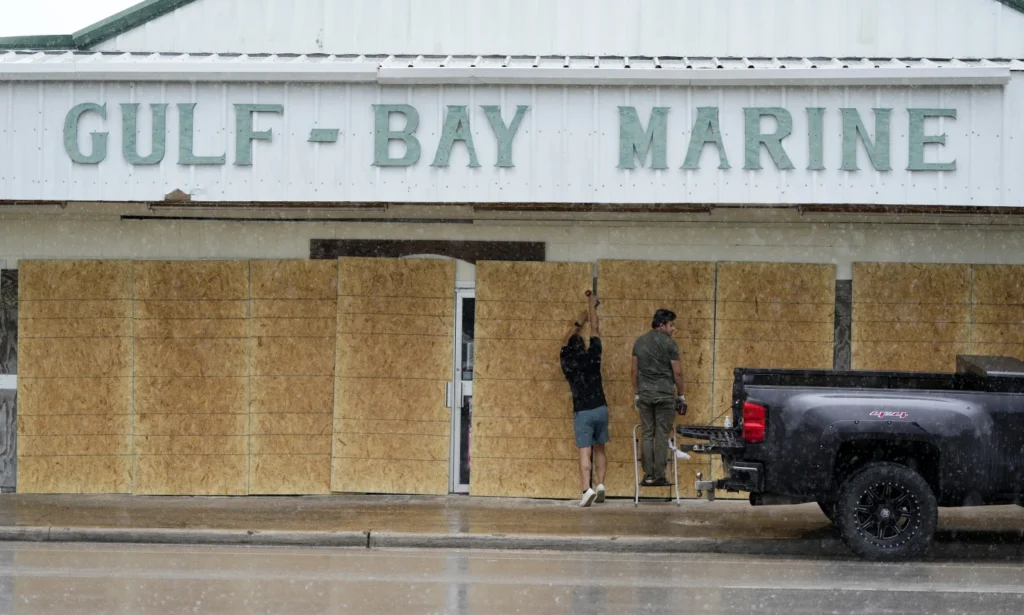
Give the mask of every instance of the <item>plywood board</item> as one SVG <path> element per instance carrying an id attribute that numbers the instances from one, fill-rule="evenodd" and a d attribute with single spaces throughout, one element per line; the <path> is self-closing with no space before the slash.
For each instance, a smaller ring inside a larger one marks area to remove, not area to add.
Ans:
<path id="1" fill-rule="evenodd" d="M 446 407 L 445 382 L 438 380 L 401 380 L 362 378 L 338 378 L 336 388 L 335 417 L 342 418 L 392 420 L 408 419 L 413 420 L 450 420 L 450 410 Z"/>
<path id="2" fill-rule="evenodd" d="M 302 434 L 296 435 L 260 434 L 250 438 L 250 446 L 251 454 L 258 455 L 332 454 L 332 439 L 327 435 L 308 435 Z"/>
<path id="3" fill-rule="evenodd" d="M 244 319 L 137 319 L 135 323 L 135 339 L 192 339 L 239 338 L 246 337 L 249 333 L 249 322 Z"/>
<path id="4" fill-rule="evenodd" d="M 370 434 L 428 436 L 450 436 L 451 424 L 450 419 L 434 420 L 404 419 L 352 419 L 340 418 L 333 421 L 333 431 L 334 435 Z"/>
<path id="5" fill-rule="evenodd" d="M 834 351 L 832 341 L 824 342 L 749 341 L 741 340 L 718 340 L 716 344 L 715 359 L 715 380 L 730 380 L 733 376 L 733 369 L 738 367 L 784 369 L 831 369 Z"/>
<path id="6" fill-rule="evenodd" d="M 732 388 L 735 368 L 812 369 L 832 369 L 834 357 L 835 282 L 835 267 L 830 265 L 791 263 L 719 263 L 718 268 L 714 357 L 713 386 L 709 394 L 713 400 L 707 418 L 712 424 L 721 425 L 725 417 L 731 414 Z"/>
<path id="7" fill-rule="evenodd" d="M 18 318 L 19 336 L 22 340 L 30 338 L 49 338 L 132 337 L 132 323 L 130 319 L 124 318 L 86 318 L 64 319 L 34 319 Z"/>
<path id="8" fill-rule="evenodd" d="M 432 297 L 402 297 L 398 299 L 387 296 L 362 296 L 342 295 L 337 298 L 337 313 L 339 317 L 346 314 L 359 315 L 435 316 L 450 317 L 454 315 L 454 302 L 452 298 L 446 296 Z"/>
<path id="9" fill-rule="evenodd" d="M 261 337 L 252 339 L 251 352 L 251 372 L 254 377 L 267 376 L 299 376 L 303 377 L 325 375 L 333 375 L 335 368 L 335 341 L 333 337 L 323 338 L 303 338 Z"/>
<path id="10" fill-rule="evenodd" d="M 929 342 L 939 340 L 951 342 L 969 342 L 972 338 L 972 329 L 977 335 L 978 325 L 971 326 L 969 322 L 887 322 L 883 321 L 867 322 L 857 320 L 852 323 L 851 340 L 855 342 L 862 341 L 867 342 L 876 341 L 899 342 Z"/>
<path id="11" fill-rule="evenodd" d="M 244 300 L 210 300 L 206 301 L 198 300 L 136 300 L 134 304 L 134 317 L 141 320 L 152 319 L 247 319 L 249 312 L 249 302 Z"/>
<path id="12" fill-rule="evenodd" d="M 593 266 L 586 263 L 560 263 L 500 262 L 484 261 L 477 264 L 476 274 L 477 278 L 476 299 L 481 302 L 489 301 L 580 302 L 581 310 L 585 305 L 585 292 L 592 289 Z"/>
<path id="13" fill-rule="evenodd" d="M 251 418 L 250 431 L 251 436 L 264 435 L 295 435 L 328 436 L 328 443 L 332 434 L 333 417 L 331 413 L 324 413 L 316 414 L 310 413 L 264 414 L 254 413 Z"/>
<path id="14" fill-rule="evenodd" d="M 618 298 L 634 300 L 713 301 L 715 290 L 715 264 L 706 262 L 633 261 L 600 260 L 598 274 L 600 296 L 610 298 Z"/>
<path id="15" fill-rule="evenodd" d="M 479 379 L 474 382 L 474 404 L 473 413 L 474 419 L 492 417 L 496 419 L 509 418 L 557 418 L 572 417 L 572 397 L 568 385 L 564 379 L 557 380 L 531 382 L 525 387 L 522 382 L 511 380 L 493 380 Z M 487 399 L 487 404 L 481 404 L 480 399 Z"/>
<path id="16" fill-rule="evenodd" d="M 482 496 L 512 497 L 553 498 L 575 499 L 579 497 L 579 477 L 578 460 L 560 460 L 525 458 L 519 459 L 478 459 L 474 453 L 471 471 L 471 491 L 473 495 Z"/>
<path id="17" fill-rule="evenodd" d="M 21 260 L 19 264 L 19 299 L 24 300 L 39 300 L 50 301 L 126 299 L 131 297 L 131 261 L 93 260 Z"/>
<path id="18" fill-rule="evenodd" d="M 970 353 L 970 345 L 966 342 L 957 343 L 935 342 L 852 342 L 852 369 L 895 371 L 940 372 L 955 372 L 955 355 Z"/>
<path id="19" fill-rule="evenodd" d="M 249 376 L 249 355 L 248 340 L 244 338 L 204 338 L 200 339 L 135 339 L 135 374 L 136 378 L 152 376 L 175 377 L 193 377 L 212 378 Z"/>
<path id="20" fill-rule="evenodd" d="M 249 262 L 251 281 L 251 297 L 257 299 L 334 299 L 338 294 L 338 266 L 334 261 L 326 260 L 254 260 Z"/>
<path id="21" fill-rule="evenodd" d="M 971 336 L 970 311 L 971 289 L 971 267 L 966 265 L 895 263 L 855 263 L 854 268 L 854 298 L 852 318 L 852 368 L 859 369 L 948 372 L 954 370 L 956 352 L 969 352 Z"/>
<path id="22" fill-rule="evenodd" d="M 340 258 L 339 263 L 339 296 L 406 298 L 454 298 L 454 262 L 446 260 L 420 259 L 351 258 Z"/>
<path id="23" fill-rule="evenodd" d="M 134 434 L 137 438 L 141 436 L 231 436 L 245 432 L 250 420 L 248 414 L 213 414 L 193 415 L 171 414 L 149 414 L 139 413 L 134 418 Z"/>
<path id="24" fill-rule="evenodd" d="M 320 413 L 333 414 L 334 380 L 332 375 L 326 376 L 264 376 L 251 379 L 251 395 L 250 408 L 253 415 L 265 413 Z"/>
<path id="25" fill-rule="evenodd" d="M 925 264 L 913 263 L 853 263 L 853 303 L 966 303 L 970 302 L 971 270 L 970 265 Z"/>
<path id="26" fill-rule="evenodd" d="M 18 376 L 18 416 L 41 415 L 124 415 L 132 413 L 132 381 L 127 378 L 91 378 L 54 380 L 50 378 L 35 378 L 27 376 Z"/>
<path id="27" fill-rule="evenodd" d="M 312 300 L 302 299 L 265 300 L 255 299 L 251 301 L 251 316 L 256 319 L 308 318 L 313 319 L 328 318 L 332 320 L 336 318 L 338 302 L 337 298 Z"/>
<path id="28" fill-rule="evenodd" d="M 92 435 L 105 436 L 132 433 L 132 414 L 100 414 L 50 415 L 42 414 L 28 415 L 20 413 L 17 419 L 17 431 L 19 438 L 23 436 L 75 435 L 84 436 Z"/>
<path id="29" fill-rule="evenodd" d="M 278 455 L 253 455 L 250 460 L 250 479 L 249 492 L 254 495 L 284 495 L 303 494 L 314 495 L 330 493 L 331 454 L 322 454 Z"/>
<path id="30" fill-rule="evenodd" d="M 131 376 L 131 341 L 126 338 L 29 338 L 20 341 L 18 350 L 19 358 L 19 375 L 26 377 L 86 378 L 114 378 Z"/>
<path id="31" fill-rule="evenodd" d="M 593 286 L 591 265 L 583 263 L 505 263 L 483 262 L 477 267 L 477 337 L 474 361 L 474 405 L 471 446 L 472 450 L 471 493 L 478 495 L 495 495 L 559 497 L 576 490 L 576 481 L 571 479 L 568 493 L 563 486 L 543 481 L 539 485 L 496 483 L 497 475 L 489 470 L 495 463 L 538 463 L 542 458 L 578 459 L 571 428 L 572 399 L 559 364 L 560 341 L 567 327 L 587 305 L 584 292 Z M 569 427 L 556 435 L 549 432 L 538 438 L 539 428 L 556 424 Z M 487 436 L 488 432 L 513 433 L 522 427 L 521 435 Z"/>
<path id="32" fill-rule="evenodd" d="M 135 458 L 135 495 L 246 495 L 247 489 L 249 455 L 142 455 Z"/>
<path id="33" fill-rule="evenodd" d="M 250 295 L 249 290 L 249 261 L 134 261 L 134 297 L 137 301 L 158 300 L 248 300 Z"/>
<path id="34" fill-rule="evenodd" d="M 247 435 L 222 435 L 214 436 L 208 435 L 194 436 L 190 435 L 152 436 L 147 435 L 134 437 L 134 451 L 137 456 L 161 455 L 182 456 L 221 456 L 228 455 L 233 456 L 240 455 L 245 456 L 249 454 L 249 444 Z"/>
<path id="35" fill-rule="evenodd" d="M 424 336 L 395 334 L 388 336 L 373 335 L 339 334 L 337 341 L 337 373 L 345 377 L 362 378 L 372 378 L 444 380 L 451 377 L 452 336 Z M 441 362 L 441 357 L 446 357 L 446 362 Z"/>
<path id="36" fill-rule="evenodd" d="M 188 414 L 199 415 L 225 413 L 237 413 L 248 414 L 248 376 L 207 378 L 199 377 L 180 377 L 140 376 L 135 379 L 134 401 L 136 414 Z"/>
<path id="37" fill-rule="evenodd" d="M 526 323 L 537 324 L 554 322 L 561 324 L 571 324 L 587 306 L 579 301 L 563 302 L 533 302 L 525 300 L 514 301 L 477 301 L 476 306 L 476 318 L 478 322 L 478 326 L 482 323 L 495 320 L 504 321 L 520 321 Z M 602 298 L 602 306 L 605 304 Z"/>
<path id="38" fill-rule="evenodd" d="M 289 337 L 293 338 L 326 337 L 334 338 L 336 334 L 336 318 L 255 318 L 251 321 L 250 334 L 254 337 Z"/>
<path id="39" fill-rule="evenodd" d="M 769 302 L 776 301 L 785 303 L 796 302 L 827 302 L 834 297 L 835 279 L 835 267 L 831 265 L 792 263 L 731 263 L 718 263 L 717 276 L 717 301 L 722 302 Z"/>
<path id="40" fill-rule="evenodd" d="M 109 456 L 59 456 L 18 458 L 18 492 L 28 494 L 92 493 L 103 494 L 123 494 L 132 492 L 132 459 L 130 455 L 113 455 Z"/>
<path id="41" fill-rule="evenodd" d="M 19 459 L 31 457 L 68 456 L 98 456 L 127 455 L 131 453 L 131 432 L 120 435 L 93 435 L 75 434 L 69 430 L 71 426 L 67 426 L 62 429 L 53 430 L 70 435 L 19 435 L 18 442 L 18 451 Z"/>
<path id="42" fill-rule="evenodd" d="M 110 319 L 130 318 L 132 314 L 132 302 L 128 300 L 93 300 L 69 301 L 29 300 L 19 299 L 19 319 Z"/>
<path id="43" fill-rule="evenodd" d="M 343 458 L 335 457 L 332 460 L 332 474 L 331 491 L 336 492 L 361 493 L 394 493 L 436 495 L 444 495 L 448 493 L 448 480 L 449 460 L 431 461 L 400 459 L 392 459 L 385 461 L 376 459 Z"/>
<path id="44" fill-rule="evenodd" d="M 453 261 L 409 259 L 344 259 L 339 260 L 335 395 L 332 445 L 331 490 L 344 492 L 447 493 L 450 434 L 450 410 L 446 407 L 445 384 L 451 377 L 455 273 Z"/>

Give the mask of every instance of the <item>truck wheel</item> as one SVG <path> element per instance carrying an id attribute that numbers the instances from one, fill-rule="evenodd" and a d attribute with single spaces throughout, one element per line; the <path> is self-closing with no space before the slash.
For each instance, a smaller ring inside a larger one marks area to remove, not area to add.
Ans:
<path id="1" fill-rule="evenodd" d="M 928 548 L 937 525 L 937 502 L 932 490 L 920 474 L 905 466 L 892 463 L 875 463 L 867 466 L 841 485 L 835 511 L 835 521 L 845 544 L 860 557 L 874 561 L 900 561 L 921 556 Z"/>

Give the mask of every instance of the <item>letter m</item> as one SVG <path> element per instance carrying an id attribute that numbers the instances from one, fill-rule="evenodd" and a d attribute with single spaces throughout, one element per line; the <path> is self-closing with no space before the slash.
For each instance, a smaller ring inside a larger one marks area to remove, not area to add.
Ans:
<path id="1" fill-rule="evenodd" d="M 645 131 L 635 108 L 620 106 L 620 140 L 618 169 L 634 169 L 637 156 L 640 160 L 640 166 L 644 167 L 650 153 L 652 160 L 651 169 L 667 169 L 667 119 L 668 107 L 653 107 L 648 125 Z"/>

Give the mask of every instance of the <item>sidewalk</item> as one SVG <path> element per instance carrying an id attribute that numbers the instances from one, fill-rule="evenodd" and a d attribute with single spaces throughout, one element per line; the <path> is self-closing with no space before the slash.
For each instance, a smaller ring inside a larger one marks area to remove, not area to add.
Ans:
<path id="1" fill-rule="evenodd" d="M 453 496 L 365 496 L 343 495 L 295 497 L 150 497 L 78 495 L 51 496 L 0 494 L 0 540 L 23 541 L 335 546 L 371 548 L 471 548 L 680 553 L 697 552 L 852 557 L 816 505 L 752 507 L 746 502 L 686 500 L 680 506 L 662 501 L 644 502 L 634 508 L 632 500 L 614 500 L 582 510 L 574 502 Z M 1024 559 L 1024 507 L 1009 506 L 966 509 L 942 509 L 939 530 L 930 557 Z"/>

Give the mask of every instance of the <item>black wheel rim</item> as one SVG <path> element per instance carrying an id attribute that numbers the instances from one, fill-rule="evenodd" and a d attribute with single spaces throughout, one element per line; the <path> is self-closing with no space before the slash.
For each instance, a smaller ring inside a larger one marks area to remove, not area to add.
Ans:
<path id="1" fill-rule="evenodd" d="M 920 505 L 916 497 L 904 486 L 894 482 L 880 481 L 865 489 L 858 500 L 854 512 L 854 519 L 859 532 L 877 543 L 890 544 L 900 544 L 913 534 L 920 521 L 921 513 Z"/>

